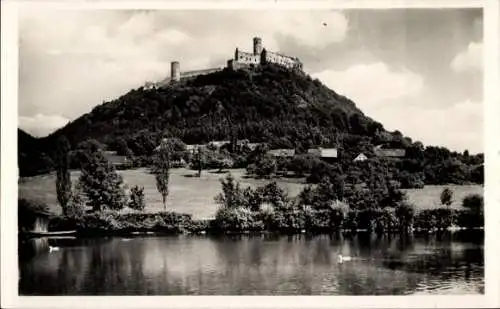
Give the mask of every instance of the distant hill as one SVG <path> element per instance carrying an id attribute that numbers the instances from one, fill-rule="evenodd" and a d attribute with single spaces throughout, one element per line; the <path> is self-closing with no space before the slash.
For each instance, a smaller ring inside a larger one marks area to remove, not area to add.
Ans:
<path id="1" fill-rule="evenodd" d="M 34 137 L 28 133 L 18 128 L 18 163 L 20 168 L 20 172 L 21 176 L 26 175 L 30 175 L 34 174 L 43 173 L 50 171 L 52 167 L 49 159 L 47 155 L 42 151 L 40 145 L 42 141 Z"/>
<path id="2" fill-rule="evenodd" d="M 299 152 L 317 146 L 339 148 L 341 156 L 351 160 L 360 152 L 371 154 L 374 146 L 383 144 L 391 148 L 409 149 L 409 153 L 415 153 L 412 148 L 422 148 L 421 144 L 413 141 L 399 132 L 387 132 L 382 124 L 365 115 L 351 100 L 337 93 L 306 74 L 289 70 L 270 64 L 251 69 L 234 71 L 226 69 L 222 71 L 200 76 L 158 89 L 134 89 L 115 100 L 97 106 L 91 111 L 44 138 L 36 140 L 20 130 L 20 156 L 29 157 L 37 153 L 44 153 L 51 158 L 58 136 L 65 135 L 73 147 L 88 139 L 94 139 L 106 145 L 110 150 L 118 150 L 125 145 L 136 156 L 149 156 L 163 137 L 177 137 L 190 145 L 216 140 L 247 139 L 251 142 L 267 142 L 271 148 L 296 148 Z M 47 157 L 28 163 L 26 159 L 20 160 L 21 171 L 31 174 L 37 164 L 47 164 Z"/>

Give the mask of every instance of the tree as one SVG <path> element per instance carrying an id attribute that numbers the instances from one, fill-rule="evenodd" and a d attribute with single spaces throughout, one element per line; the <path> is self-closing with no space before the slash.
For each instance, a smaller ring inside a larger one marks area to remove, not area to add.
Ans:
<path id="1" fill-rule="evenodd" d="M 403 203 L 398 204 L 395 209 L 395 215 L 398 221 L 400 230 L 403 231 L 408 231 L 411 229 L 415 215 L 415 208 L 413 205 L 406 202 L 401 202 Z"/>
<path id="2" fill-rule="evenodd" d="M 88 201 L 83 191 L 83 187 L 81 182 L 77 181 L 74 185 L 72 192 L 71 198 L 68 204 L 67 216 L 71 218 L 79 218 L 84 215 L 86 210 L 85 207 Z"/>
<path id="3" fill-rule="evenodd" d="M 277 164 L 276 159 L 271 156 L 266 154 L 267 155 L 265 155 L 258 159 L 254 166 L 254 172 L 256 176 L 261 177 L 270 178 L 274 176 L 276 174 L 277 170 Z"/>
<path id="4" fill-rule="evenodd" d="M 472 212 L 478 214 L 482 214 L 484 209 L 484 200 L 482 196 L 478 194 L 471 194 L 469 195 L 468 195 L 463 199 L 462 206 Z"/>
<path id="5" fill-rule="evenodd" d="M 97 144 L 91 143 L 91 147 L 82 150 L 83 154 L 81 163 L 81 174 L 79 180 L 82 191 L 86 196 L 88 205 L 92 206 L 94 211 L 99 211 L 104 208 L 117 209 L 123 208 L 126 203 L 126 198 L 123 186 L 123 178 L 118 174 L 113 166 L 108 162 L 99 148 L 96 148 Z"/>
<path id="6" fill-rule="evenodd" d="M 58 140 L 57 144 L 56 155 L 56 187 L 57 197 L 58 201 L 62 208 L 64 216 L 68 214 L 68 203 L 71 197 L 71 191 L 72 187 L 71 182 L 69 155 L 70 146 L 68 141 L 65 136 L 61 136 Z"/>
<path id="7" fill-rule="evenodd" d="M 221 173 L 225 170 L 223 169 L 228 169 L 232 167 L 233 163 L 233 161 L 230 156 L 222 154 L 220 154 L 215 158 L 214 167 L 218 168 L 218 172 Z"/>
<path id="8" fill-rule="evenodd" d="M 115 147 L 117 152 L 117 155 L 121 155 L 125 156 L 129 158 L 133 158 L 134 155 L 130 148 L 128 146 L 127 141 L 122 137 L 117 138 L 117 139 L 115 143 Z"/>
<path id="9" fill-rule="evenodd" d="M 135 186 L 131 188 L 129 205 L 130 208 L 141 211 L 144 210 L 145 206 L 144 189 L 144 187 L 140 187 L 136 185 L 137 186 Z"/>
<path id="10" fill-rule="evenodd" d="M 196 169 L 198 172 L 198 177 L 201 177 L 202 170 L 203 170 L 206 164 L 206 157 L 207 155 L 205 150 L 200 147 L 198 147 L 194 152 L 194 153 L 192 161 L 192 168 Z"/>
<path id="11" fill-rule="evenodd" d="M 162 201 L 166 211 L 166 200 L 169 193 L 169 183 L 170 173 L 172 146 L 168 141 L 162 141 L 159 148 L 156 153 L 153 170 L 155 176 L 157 189 L 162 196 Z"/>
<path id="12" fill-rule="evenodd" d="M 215 198 L 216 203 L 220 204 L 224 206 L 224 208 L 238 208 L 244 206 L 243 192 L 240 187 L 240 184 L 237 182 L 235 180 L 230 172 L 225 178 L 220 180 L 222 188 L 222 193 L 218 194 Z"/>
<path id="13" fill-rule="evenodd" d="M 462 202 L 462 205 L 465 209 L 459 213 L 458 220 L 458 224 L 463 227 L 467 227 L 471 228 L 476 227 L 480 227 L 484 226 L 484 200 L 482 196 L 478 194 L 470 194 L 465 197 Z"/>
<path id="14" fill-rule="evenodd" d="M 450 206 L 452 203 L 453 192 L 451 189 L 447 188 L 445 188 L 442 192 L 440 198 L 442 206 L 443 205 Z"/>

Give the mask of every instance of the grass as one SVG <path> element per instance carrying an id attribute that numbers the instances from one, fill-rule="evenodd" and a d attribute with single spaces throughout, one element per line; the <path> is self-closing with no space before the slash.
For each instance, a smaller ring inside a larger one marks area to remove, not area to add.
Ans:
<path id="1" fill-rule="evenodd" d="M 214 202 L 214 198 L 221 190 L 219 179 L 226 176 L 212 171 L 203 171 L 201 178 L 193 177 L 197 172 L 182 168 L 171 170 L 170 193 L 167 199 L 167 210 L 192 214 L 194 219 L 204 219 L 213 218 L 218 205 Z M 466 195 L 473 193 L 483 194 L 483 187 L 478 185 L 467 186 L 450 185 L 452 186 L 427 186 L 423 189 L 414 189 L 406 190 L 410 201 L 416 205 L 417 209 L 428 209 L 440 206 L 440 195 L 443 188 L 448 187 L 454 192 L 452 208 L 459 208 L 462 200 Z M 36 200 L 47 203 L 54 213 L 60 213 L 61 209 L 57 202 L 55 184 L 55 173 L 23 178 L 19 182 L 19 197 Z M 142 168 L 135 170 L 118 171 L 123 176 L 125 184 L 130 188 L 135 185 L 144 186 L 144 190 L 146 202 L 146 212 L 157 212 L 163 210 L 161 195 L 157 192 L 154 176 L 146 169 Z M 305 185 L 298 179 L 279 179 L 278 184 L 288 192 L 290 196 L 296 196 Z M 255 187 L 262 185 L 272 180 L 266 180 L 244 179 L 245 172 L 242 168 L 230 171 L 236 180 L 240 181 L 241 185 Z M 79 178 L 79 171 L 73 171 L 71 174 L 73 183 Z"/>
<path id="2" fill-rule="evenodd" d="M 417 210 L 430 209 L 441 207 L 440 196 L 443 189 L 449 187 L 453 192 L 452 204 L 449 206 L 454 209 L 460 209 L 464 197 L 470 194 L 478 194 L 483 196 L 484 192 L 484 188 L 480 185 L 450 185 L 446 186 L 442 185 L 430 185 L 425 187 L 422 189 L 410 189 L 402 190 L 407 193 L 409 201 L 416 205 Z"/>

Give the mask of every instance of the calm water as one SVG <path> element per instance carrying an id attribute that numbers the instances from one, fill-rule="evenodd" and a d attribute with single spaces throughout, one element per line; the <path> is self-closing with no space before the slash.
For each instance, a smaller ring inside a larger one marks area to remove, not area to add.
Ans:
<path id="1" fill-rule="evenodd" d="M 252 295 L 293 295 L 297 294 L 354 295 L 433 294 L 469 294 L 484 293 L 483 237 L 453 235 L 420 237 L 382 237 L 361 234 L 349 237 L 323 235 L 319 236 L 298 235 L 294 236 L 192 236 L 74 239 L 37 239 L 20 245 L 20 295 L 189 295 L 193 294 Z M 355 257 L 351 262 L 338 263 L 337 258 L 338 253 Z M 60 247 L 58 251 L 49 252 L 48 245 Z"/>

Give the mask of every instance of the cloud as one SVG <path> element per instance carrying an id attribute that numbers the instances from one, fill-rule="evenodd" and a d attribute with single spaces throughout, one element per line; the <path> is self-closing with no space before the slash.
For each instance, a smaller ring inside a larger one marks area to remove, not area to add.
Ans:
<path id="1" fill-rule="evenodd" d="M 478 71 L 482 70 L 483 64 L 483 43 L 472 42 L 468 45 L 467 49 L 461 52 L 455 56 L 451 63 L 451 68 L 456 72 Z"/>
<path id="2" fill-rule="evenodd" d="M 318 78 L 330 88 L 352 99 L 365 114 L 382 123 L 387 130 L 400 130 L 404 134 L 422 142 L 427 145 L 435 145 L 444 146 L 459 151 L 466 149 L 473 152 L 483 152 L 482 135 L 483 116 L 481 102 L 467 100 L 444 105 L 440 102 L 433 105 L 421 103 L 426 97 L 426 91 L 423 77 L 406 69 L 392 70 L 385 63 L 377 62 L 372 64 L 354 65 L 343 71 L 325 70 L 312 75 Z"/>
<path id="3" fill-rule="evenodd" d="M 20 116 L 19 119 L 19 127 L 32 135 L 38 137 L 46 136 L 55 130 L 67 124 L 69 120 L 66 118 L 59 115 L 48 115 L 38 114 L 32 117 Z"/>
<path id="4" fill-rule="evenodd" d="M 395 100 L 416 95 L 423 89 L 424 85 L 423 77 L 407 69 L 391 70 L 386 63 L 376 62 L 375 63 L 354 65 L 342 71 L 326 70 L 312 74 L 312 76 L 319 79 L 330 88 L 348 97 L 358 104 L 364 110 L 368 111 Z"/>
<path id="5" fill-rule="evenodd" d="M 402 133 L 422 142 L 427 145 L 443 146 L 458 151 L 468 150 L 475 153 L 484 152 L 483 141 L 483 107 L 482 102 L 476 101 L 465 100 L 442 108 L 437 106 L 434 108 L 426 108 L 421 106 L 402 104 L 396 105 L 389 108 L 380 110 L 375 113 L 377 120 L 382 121 L 387 129 L 391 130 L 400 129 Z"/>

